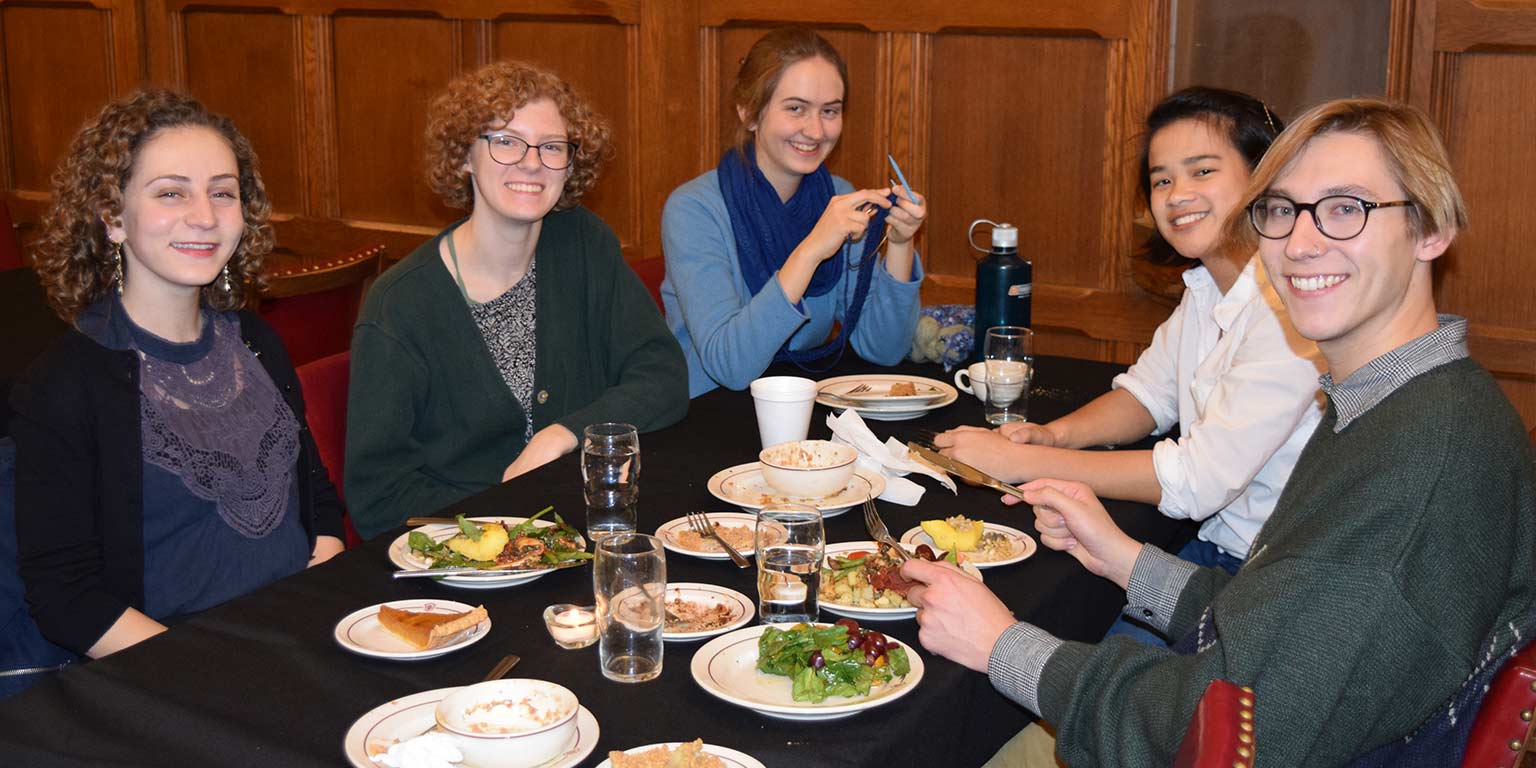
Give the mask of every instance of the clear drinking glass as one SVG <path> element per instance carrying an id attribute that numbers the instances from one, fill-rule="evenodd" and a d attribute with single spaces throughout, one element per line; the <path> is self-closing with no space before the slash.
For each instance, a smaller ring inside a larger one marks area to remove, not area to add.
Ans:
<path id="1" fill-rule="evenodd" d="M 764 506 L 757 514 L 754 543 L 758 568 L 759 617 L 763 624 L 813 622 L 818 619 L 818 594 L 825 541 L 822 513 L 812 507 L 789 503 Z"/>
<path id="2" fill-rule="evenodd" d="M 986 394 L 985 417 L 989 424 L 1000 424 L 1026 420 L 1029 392 L 1033 371 L 1033 335 L 1031 329 L 1015 326 L 1000 326 L 988 328 L 984 349 L 984 361 L 986 369 Z"/>
<path id="3" fill-rule="evenodd" d="M 656 678 L 662 671 L 665 617 L 666 566 L 663 545 L 655 536 L 632 533 L 617 533 L 597 540 L 593 574 L 601 671 L 608 679 L 627 683 L 642 682 Z"/>
<path id="4" fill-rule="evenodd" d="M 637 518 L 636 506 L 639 492 L 640 450 L 638 435 L 635 426 L 621 423 L 601 423 L 585 427 L 582 448 L 582 473 L 587 514 L 586 534 L 588 539 L 595 541 L 607 535 L 636 532 Z"/>

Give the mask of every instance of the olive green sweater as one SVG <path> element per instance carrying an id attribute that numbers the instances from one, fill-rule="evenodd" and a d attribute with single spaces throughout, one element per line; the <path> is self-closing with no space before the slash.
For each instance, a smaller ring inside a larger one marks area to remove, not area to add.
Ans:
<path id="1" fill-rule="evenodd" d="M 345 500 L 359 534 L 369 539 L 401 524 L 410 515 L 429 515 L 452 502 L 496 484 L 524 446 L 525 412 L 501 377 L 455 281 L 439 256 L 440 233 L 383 274 L 371 289 L 354 331 L 347 425 Z M 581 207 L 547 215 L 537 245 L 535 402 L 531 404 L 534 432 L 557 422 L 579 438 L 587 425 L 606 421 L 629 422 L 644 431 L 668 426 L 684 417 L 689 399 L 684 356 L 644 286 L 624 261 L 615 235 L 598 217 Z"/>
<path id="2" fill-rule="evenodd" d="M 1472 360 L 1460 359 L 1416 376 L 1336 433 L 1338 410 L 1333 404 L 1305 450 L 1245 566 L 1233 578 L 1215 569 L 1201 569 L 1188 579 L 1169 624 L 1170 637 L 1188 636 L 1208 608 L 1216 631 L 1200 638 L 1198 654 L 1184 656 L 1128 642 L 1064 643 L 1044 663 L 1038 699 L 1043 718 L 1057 725 L 1059 754 L 1073 767 L 1168 765 L 1207 682 L 1219 678 L 1254 687 L 1259 765 L 1337 766 L 1412 731 L 1448 702 L 1478 665 L 1501 658 L 1514 642 L 1514 627 L 1527 627 L 1536 607 L 1536 494 L 1531 447 L 1518 418 L 1492 378 Z"/>

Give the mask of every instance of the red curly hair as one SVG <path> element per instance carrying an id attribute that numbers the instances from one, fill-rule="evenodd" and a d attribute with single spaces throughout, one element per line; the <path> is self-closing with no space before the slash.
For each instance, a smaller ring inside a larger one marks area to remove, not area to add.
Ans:
<path id="1" fill-rule="evenodd" d="M 220 278 L 202 289 L 203 302 L 218 310 L 238 309 L 266 286 L 262 260 L 275 244 L 269 221 L 271 206 L 259 174 L 258 161 L 251 144 L 227 117 L 212 112 L 189 95 L 161 89 L 145 89 L 108 104 L 80 129 L 52 178 L 53 202 L 35 250 L 35 267 L 52 308 L 68 323 L 89 305 L 107 297 L 114 281 L 114 246 L 108 241 L 106 221 L 118 221 L 123 213 L 123 193 L 135 167 L 140 149 L 163 130 L 197 125 L 214 131 L 226 141 L 237 160 L 244 232 L 228 265 L 231 281 L 226 291 Z"/>
<path id="2" fill-rule="evenodd" d="M 572 209 L 595 183 L 611 152 L 611 131 L 605 119 L 574 88 L 552 72 L 522 62 L 498 61 L 454 79 L 429 105 L 426 138 L 426 167 L 429 184 L 446 205 L 467 210 L 473 207 L 474 196 L 471 177 L 465 168 L 471 148 L 488 126 L 510 120 L 517 109 L 537 99 L 548 99 L 555 105 L 567 127 L 570 140 L 577 148 L 556 210 Z"/>

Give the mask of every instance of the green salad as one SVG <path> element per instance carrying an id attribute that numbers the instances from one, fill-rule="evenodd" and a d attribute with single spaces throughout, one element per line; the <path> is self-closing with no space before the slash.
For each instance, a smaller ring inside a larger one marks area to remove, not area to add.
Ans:
<path id="1" fill-rule="evenodd" d="M 868 696 L 874 686 L 886 684 L 910 673 L 910 664 L 905 649 L 879 632 L 860 629 L 855 620 L 843 619 L 830 626 L 798 624 L 789 629 L 768 626 L 760 637 L 757 669 L 762 672 L 790 677 L 792 681 L 792 699 L 818 704 L 831 696 Z"/>
<path id="2" fill-rule="evenodd" d="M 459 515 L 455 517 L 460 533 L 441 542 L 422 531 L 411 531 L 406 542 L 410 550 L 431 561 L 431 568 L 480 568 L 491 570 L 552 567 L 568 561 L 589 559 L 593 556 L 585 550 L 584 541 L 576 530 L 570 526 L 557 514 L 552 514 L 554 525 L 539 526 L 536 522 L 545 515 L 553 513 L 553 507 L 547 507 L 523 522 L 510 526 L 500 523 L 477 523 Z"/>

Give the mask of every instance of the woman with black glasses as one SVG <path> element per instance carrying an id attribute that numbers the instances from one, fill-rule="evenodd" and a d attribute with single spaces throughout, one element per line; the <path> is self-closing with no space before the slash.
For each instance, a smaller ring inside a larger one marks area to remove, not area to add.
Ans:
<path id="1" fill-rule="evenodd" d="M 585 100 L 556 75 L 524 64 L 501 61 L 460 77 L 432 102 L 427 137 L 427 165 L 430 184 L 447 205 L 469 209 L 470 215 L 439 233 L 383 275 L 371 289 L 355 330 L 348 412 L 346 498 L 358 533 L 370 538 L 401 524 L 407 516 L 432 511 L 572 451 L 587 424 L 617 420 L 652 430 L 680 420 L 687 408 L 686 369 L 682 355 L 644 286 L 626 264 L 610 227 L 578 203 L 595 182 L 609 147 L 610 128 Z"/>

